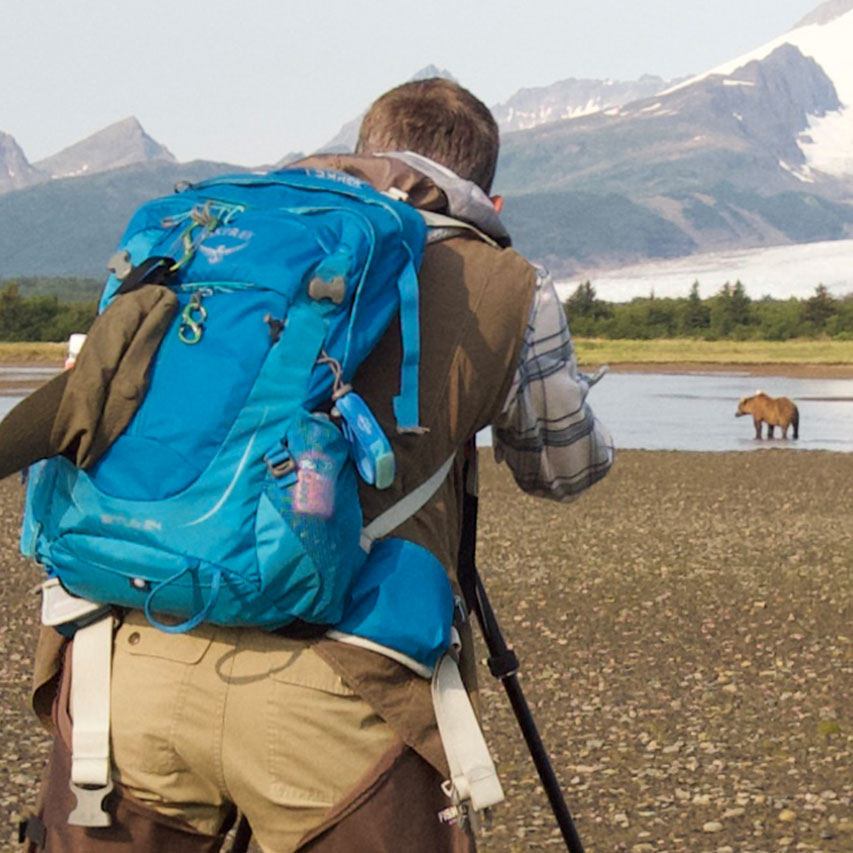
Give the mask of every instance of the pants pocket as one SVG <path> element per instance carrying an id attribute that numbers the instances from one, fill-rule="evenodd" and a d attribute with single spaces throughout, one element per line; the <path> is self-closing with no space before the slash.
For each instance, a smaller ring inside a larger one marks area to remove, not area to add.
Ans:
<path id="1" fill-rule="evenodd" d="M 186 708 L 187 688 L 191 678 L 212 642 L 212 633 L 204 627 L 191 633 L 176 635 L 166 634 L 150 626 L 140 612 L 132 611 L 116 633 L 114 644 L 111 697 L 111 733 L 114 762 L 121 777 L 136 772 L 164 775 L 178 773 L 186 768 L 177 746 L 177 739 Z"/>
<path id="2" fill-rule="evenodd" d="M 394 738 L 389 727 L 362 698 L 355 693 L 309 646 L 298 651 L 285 653 L 275 657 L 270 666 L 269 691 L 266 714 L 268 772 L 274 787 L 274 798 L 283 803 L 331 808 L 346 793 L 387 748 Z"/>

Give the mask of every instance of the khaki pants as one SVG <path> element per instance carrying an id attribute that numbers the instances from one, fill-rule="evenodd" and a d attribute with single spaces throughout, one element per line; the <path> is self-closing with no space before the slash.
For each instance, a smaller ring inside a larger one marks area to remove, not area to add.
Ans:
<path id="1" fill-rule="evenodd" d="M 388 751 L 397 739 L 385 722 L 312 650 L 310 643 L 284 638 L 258 630 L 203 626 L 187 634 L 169 635 L 149 626 L 142 614 L 131 612 L 116 634 L 112 686 L 112 745 L 116 779 L 132 797 L 168 817 L 180 819 L 204 834 L 216 834 L 235 803 L 247 817 L 260 848 L 278 853 L 294 850 L 302 835 L 322 823 L 326 815 Z"/>

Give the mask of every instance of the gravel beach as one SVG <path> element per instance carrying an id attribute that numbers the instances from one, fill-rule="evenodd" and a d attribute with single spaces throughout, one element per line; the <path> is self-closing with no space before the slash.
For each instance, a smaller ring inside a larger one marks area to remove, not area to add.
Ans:
<path id="1" fill-rule="evenodd" d="M 495 610 L 522 663 L 521 681 L 589 853 L 767 853 L 781 851 L 853 852 L 853 455 L 769 449 L 745 453 L 620 452 L 612 474 L 571 506 L 556 505 L 522 496 L 508 473 L 483 452 L 479 562 Z M 0 590 L 3 729 L 0 850 L 13 850 L 16 821 L 34 800 L 36 781 L 48 743 L 27 709 L 29 671 L 37 625 L 39 569 L 17 555 L 17 528 L 23 490 L 13 477 L 0 483 L 0 560 L 6 572 Z M 485 724 L 507 796 L 480 840 L 481 853 L 508 853 L 561 848 L 562 843 L 503 690 L 482 670 Z"/>

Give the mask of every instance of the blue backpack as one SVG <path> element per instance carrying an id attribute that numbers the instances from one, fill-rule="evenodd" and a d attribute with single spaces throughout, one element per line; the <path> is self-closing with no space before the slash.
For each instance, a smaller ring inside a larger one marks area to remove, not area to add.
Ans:
<path id="1" fill-rule="evenodd" d="M 344 173 L 294 169 L 262 175 L 233 175 L 206 181 L 143 205 L 132 218 L 111 265 L 100 308 L 138 284 L 155 282 L 175 291 L 180 305 L 151 365 L 148 389 L 126 430 L 86 472 L 60 456 L 32 468 L 21 550 L 39 560 L 75 596 L 144 610 L 153 624 L 170 631 L 186 631 L 203 621 L 275 629 L 297 620 L 349 630 L 348 622 L 377 621 L 364 601 L 376 599 L 376 590 L 359 590 L 359 579 L 379 578 L 392 599 L 411 598 L 410 580 L 388 581 L 393 566 L 410 563 L 410 542 L 391 555 L 385 542 L 375 566 L 366 572 L 356 474 L 379 488 L 387 487 L 394 478 L 393 454 L 382 430 L 348 382 L 394 318 L 399 315 L 403 347 L 400 393 L 393 401 L 398 430 L 418 430 L 418 271 L 427 229 L 419 212 Z M 433 557 L 429 575 L 440 623 L 415 656 L 433 663 L 448 638 L 454 600 L 442 568 Z"/>

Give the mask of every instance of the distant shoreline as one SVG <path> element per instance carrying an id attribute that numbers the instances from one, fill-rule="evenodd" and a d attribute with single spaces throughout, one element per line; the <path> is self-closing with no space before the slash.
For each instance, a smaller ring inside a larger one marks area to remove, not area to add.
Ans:
<path id="1" fill-rule="evenodd" d="M 714 373 L 816 379 L 853 379 L 853 364 L 787 363 L 704 362 L 692 361 L 667 362 L 663 361 L 631 361 L 610 363 L 609 370 L 614 373 L 677 374 L 693 373 L 704 374 Z M 6 361 L 0 358 L 0 367 L 25 369 L 29 367 L 54 367 L 59 373 L 63 363 L 52 360 L 40 359 Z M 25 387 L 20 380 L 5 379 L 0 376 L 0 394 L 22 390 L 31 391 L 41 383 L 29 384 Z M 588 364 L 581 362 L 580 369 L 591 372 L 600 364 Z"/>
<path id="2" fill-rule="evenodd" d="M 589 372 L 606 363 L 614 373 L 732 373 L 761 376 L 785 376 L 797 378 L 832 379 L 853 379 L 853 341 L 796 339 L 789 341 L 707 341 L 686 339 L 637 340 L 576 338 L 574 342 L 578 359 L 583 369 Z M 66 343 L 0 342 L 0 366 L 25 370 L 32 367 L 61 369 L 66 355 Z M 22 385 L 0 376 L 0 389 Z"/>
<path id="3" fill-rule="evenodd" d="M 785 376 L 795 378 L 834 379 L 853 379 L 853 364 L 785 363 L 754 363 L 732 362 L 723 363 L 701 362 L 646 362 L 632 362 L 612 363 L 608 366 L 612 372 L 625 373 L 732 373 L 760 376 Z M 591 370 L 593 366 L 581 365 Z"/>

